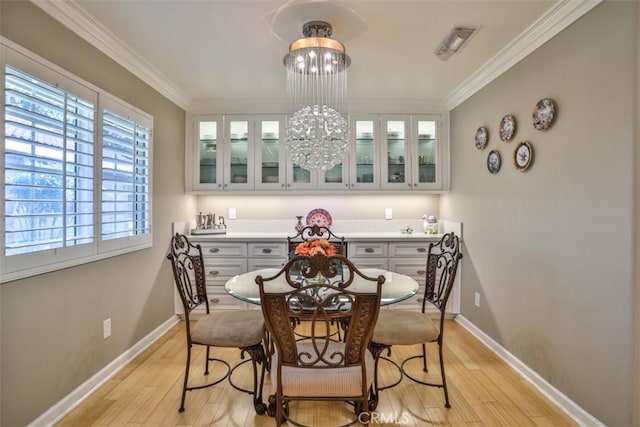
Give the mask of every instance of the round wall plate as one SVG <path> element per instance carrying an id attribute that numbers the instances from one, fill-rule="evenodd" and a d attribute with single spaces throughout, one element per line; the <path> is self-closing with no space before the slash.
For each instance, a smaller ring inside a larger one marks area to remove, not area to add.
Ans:
<path id="1" fill-rule="evenodd" d="M 514 151 L 514 157 L 513 159 L 515 168 L 522 172 L 526 171 L 531 166 L 533 162 L 534 154 L 533 147 L 529 141 L 523 141 L 518 144 Z"/>
<path id="2" fill-rule="evenodd" d="M 332 218 L 328 211 L 324 209 L 318 208 L 310 211 L 307 215 L 306 220 L 306 224 L 310 226 L 313 225 L 323 226 L 329 228 L 332 224 Z"/>
<path id="3" fill-rule="evenodd" d="M 487 157 L 487 167 L 490 173 L 495 174 L 500 170 L 501 166 L 501 157 L 500 153 L 496 150 L 491 150 L 493 151 L 490 151 Z"/>

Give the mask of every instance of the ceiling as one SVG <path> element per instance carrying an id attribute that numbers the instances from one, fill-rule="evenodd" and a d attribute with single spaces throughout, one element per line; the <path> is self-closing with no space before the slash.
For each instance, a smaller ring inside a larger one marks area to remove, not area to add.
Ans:
<path id="1" fill-rule="evenodd" d="M 194 103 L 212 100 L 271 100 L 284 98 L 286 87 L 283 58 L 291 41 L 301 37 L 302 24 L 310 20 L 327 20 L 333 27 L 333 37 L 344 43 L 352 61 L 348 74 L 348 96 L 350 100 L 432 100 L 451 107 L 474 78 L 490 78 L 490 74 L 503 71 L 563 28 L 556 24 L 551 32 L 546 28 L 576 8 L 583 1 L 554 0 L 292 0 L 46 0 L 36 4 L 124 65 L 185 109 Z M 441 61 L 433 53 L 451 28 L 456 25 L 480 27 L 462 50 L 447 61 Z M 547 30 L 546 38 L 537 37 L 534 44 L 529 41 L 538 30 Z M 493 71 L 494 64 L 503 64 L 500 69 Z"/>

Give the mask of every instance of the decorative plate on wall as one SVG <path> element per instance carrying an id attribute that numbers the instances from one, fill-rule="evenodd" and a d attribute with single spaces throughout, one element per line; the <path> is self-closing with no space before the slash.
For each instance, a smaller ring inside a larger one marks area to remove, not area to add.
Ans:
<path id="1" fill-rule="evenodd" d="M 306 224 L 310 226 L 310 225 L 314 225 L 323 226 L 329 228 L 332 224 L 332 218 L 328 211 L 318 208 L 310 211 L 307 216 L 306 220 Z"/>
<path id="2" fill-rule="evenodd" d="M 511 115 L 505 115 L 502 119 L 500 123 L 499 132 L 501 140 L 506 142 L 510 141 L 513 137 L 515 133 L 516 129 L 516 123 L 515 118 Z"/>
<path id="3" fill-rule="evenodd" d="M 476 132 L 475 137 L 475 145 L 478 150 L 483 150 L 486 146 L 488 142 L 489 136 L 488 129 L 485 127 L 479 127 Z"/>
<path id="4" fill-rule="evenodd" d="M 493 150 L 489 152 L 487 159 L 487 167 L 490 173 L 495 174 L 500 170 L 501 166 L 501 157 L 500 153 L 496 150 Z"/>
<path id="5" fill-rule="evenodd" d="M 523 141 L 518 144 L 514 151 L 514 165 L 516 169 L 522 172 L 526 171 L 533 163 L 534 152 L 531 143 L 527 141 Z"/>
<path id="6" fill-rule="evenodd" d="M 548 98 L 544 98 L 539 100 L 535 106 L 533 112 L 533 125 L 535 129 L 540 130 L 544 130 L 550 127 L 555 117 L 556 112 L 556 108 L 555 103 L 552 99 Z"/>

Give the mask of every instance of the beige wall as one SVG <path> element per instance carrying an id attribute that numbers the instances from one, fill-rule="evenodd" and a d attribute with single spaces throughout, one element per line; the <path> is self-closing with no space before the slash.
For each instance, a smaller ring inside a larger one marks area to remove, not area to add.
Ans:
<path id="1" fill-rule="evenodd" d="M 633 238 L 633 194 L 635 124 L 639 115 L 635 101 L 635 78 L 637 30 L 636 2 L 604 2 L 450 113 L 453 167 L 451 194 L 441 196 L 440 211 L 443 217 L 464 222 L 464 252 L 461 303 L 462 314 L 585 410 L 609 426 L 631 425 L 632 404 Z M 536 101 L 544 96 L 554 98 L 558 107 L 556 122 L 549 130 L 540 133 L 531 126 L 531 112 Z M 511 160 L 516 142 L 529 139 L 535 148 L 534 166 L 526 173 L 516 171 Z M 519 123 L 514 142 L 504 143 L 498 138 L 498 123 L 504 114 L 514 114 Z M 472 142 L 478 126 L 488 126 L 491 139 L 485 151 L 477 151 Z M 497 175 L 487 173 L 486 156 L 494 148 L 502 154 L 503 167 Z M 475 292 L 481 295 L 480 308 L 473 306 Z"/>
<path id="2" fill-rule="evenodd" d="M 27 48 L 154 116 L 153 247 L 130 254 L 0 285 L 1 391 L 2 425 L 15 426 L 29 423 L 169 318 L 173 312 L 173 284 L 169 264 L 165 259 L 171 221 L 189 216 L 195 209 L 195 197 L 184 196 L 184 112 L 88 44 L 53 20 L 28 1 L 0 1 L 0 30 L 3 36 Z M 102 320 L 111 317 L 113 335 L 106 340 L 102 340 Z"/>

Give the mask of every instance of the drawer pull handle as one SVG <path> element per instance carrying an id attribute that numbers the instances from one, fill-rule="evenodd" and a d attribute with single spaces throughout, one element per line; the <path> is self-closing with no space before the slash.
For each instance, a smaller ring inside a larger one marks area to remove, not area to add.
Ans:
<path id="1" fill-rule="evenodd" d="M 263 248 L 262 251 L 263 253 L 270 254 L 272 251 L 272 249 L 270 248 Z"/>
<path id="2" fill-rule="evenodd" d="M 219 273 L 219 271 L 213 270 L 208 272 L 210 273 L 208 274 L 213 275 L 218 275 Z"/>
<path id="3" fill-rule="evenodd" d="M 424 270 L 418 270 L 416 273 L 420 275 L 423 275 L 427 272 Z"/>
<path id="4" fill-rule="evenodd" d="M 216 304 L 220 302 L 220 300 L 216 298 L 212 298 L 211 300 L 210 298 L 210 303 Z"/>
<path id="5" fill-rule="evenodd" d="M 209 252 L 213 253 L 217 253 L 221 250 L 218 248 L 211 248 L 210 247 Z"/>
<path id="6" fill-rule="evenodd" d="M 427 252 L 426 251 L 427 249 L 423 247 L 419 247 L 421 248 L 417 248 L 416 250 L 421 253 Z"/>
<path id="7" fill-rule="evenodd" d="M 369 253 L 374 253 L 374 248 L 366 248 L 365 247 L 364 252 Z"/>

